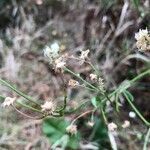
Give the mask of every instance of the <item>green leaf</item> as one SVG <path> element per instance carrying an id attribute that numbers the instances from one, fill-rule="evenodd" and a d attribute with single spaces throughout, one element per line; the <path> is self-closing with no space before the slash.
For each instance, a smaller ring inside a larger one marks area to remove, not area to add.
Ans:
<path id="1" fill-rule="evenodd" d="M 92 106 L 93 105 L 96 109 L 99 105 L 100 103 L 101 105 L 101 100 L 99 95 L 96 96 L 91 99 Z"/>
<path id="2" fill-rule="evenodd" d="M 61 146 L 63 147 L 63 142 L 58 141 L 61 140 L 66 134 L 66 128 L 69 124 L 69 122 L 68 122 L 63 119 L 52 118 L 48 118 L 44 120 L 42 128 L 43 129 L 43 133 L 47 136 L 51 143 L 52 144 L 57 143 L 55 142 L 60 143 L 62 144 Z M 78 141 L 80 138 L 79 134 L 75 135 L 77 136 L 73 135 L 67 135 L 69 136 L 68 140 L 67 147 L 73 149 L 77 149 L 79 145 L 78 142 Z"/>
<path id="3" fill-rule="evenodd" d="M 109 140 L 108 133 L 106 126 L 103 121 L 99 118 L 95 117 L 94 120 L 95 124 L 92 132 L 90 136 L 90 139 L 94 142 L 95 142 L 99 145 L 99 149 L 110 149 L 110 144 Z"/>

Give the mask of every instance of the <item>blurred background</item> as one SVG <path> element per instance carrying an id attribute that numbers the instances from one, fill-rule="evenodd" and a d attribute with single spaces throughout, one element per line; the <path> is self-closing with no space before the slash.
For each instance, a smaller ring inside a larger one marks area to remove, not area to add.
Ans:
<path id="1" fill-rule="evenodd" d="M 135 77 L 141 70 L 149 68 L 149 53 L 144 53 L 138 52 L 135 43 L 135 34 L 140 29 L 150 29 L 150 4 L 149 0 L 0 0 L 0 77 L 9 80 L 14 84 L 22 91 L 36 98 L 44 101 L 50 98 L 61 101 L 62 97 L 62 83 L 60 77 L 56 75 L 50 67 L 48 62 L 43 55 L 43 50 L 46 45 L 50 46 L 55 43 L 59 46 L 61 53 L 68 52 L 74 54 L 78 54 L 80 50 L 90 49 L 90 58 L 93 64 L 97 66 L 104 78 L 107 89 L 111 91 L 115 89 L 122 81 Z M 97 113 L 95 116 L 95 124 L 92 129 L 86 124 L 91 116 L 88 115 L 78 120 L 78 125 L 79 135 L 71 138 L 65 134 L 65 127 L 72 118 L 91 108 L 90 103 L 79 111 L 69 115 L 64 118 L 58 119 L 32 120 L 24 117 L 16 112 L 11 108 L 0 109 L 0 150 L 50 150 L 51 146 L 55 147 L 54 143 L 57 141 L 61 144 L 63 140 L 68 141 L 64 149 L 87 149 L 96 150 L 98 149 L 111 150 L 108 137 L 107 132 Z M 142 149 L 146 128 L 140 120 L 135 115 L 132 119 L 129 114 L 132 110 L 124 101 L 119 118 L 110 115 L 111 120 L 119 123 L 124 120 L 129 120 L 131 124 L 130 128 L 126 130 L 120 130 L 115 133 L 116 142 L 119 150 L 140 150 Z M 145 77 L 135 86 L 130 89 L 135 99 L 135 104 L 146 118 L 150 120 L 150 107 L 149 103 L 150 91 L 150 77 Z M 85 90 L 73 89 L 68 89 L 69 100 L 68 107 L 74 108 L 93 97 L 93 95 Z M 84 77 L 91 72 L 90 68 L 87 66 L 82 67 L 74 62 L 72 62 L 72 68 Z M 0 85 L 0 95 L 9 96 L 17 96 L 6 87 Z M 22 109 L 22 111 L 27 112 L 27 110 Z"/>

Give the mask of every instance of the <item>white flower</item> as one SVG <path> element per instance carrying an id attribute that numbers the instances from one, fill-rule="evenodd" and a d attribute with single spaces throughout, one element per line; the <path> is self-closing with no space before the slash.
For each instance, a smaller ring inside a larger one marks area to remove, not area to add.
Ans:
<path id="1" fill-rule="evenodd" d="M 42 106 L 41 104 L 42 111 L 49 111 L 47 112 L 53 113 L 55 110 L 55 104 L 51 101 L 46 101 Z"/>
<path id="2" fill-rule="evenodd" d="M 81 51 L 80 59 L 84 60 L 88 58 L 88 53 L 89 55 L 90 50 L 85 50 L 87 51 Z"/>
<path id="3" fill-rule="evenodd" d="M 97 75 L 95 74 L 90 74 L 90 79 L 93 81 L 97 80 Z"/>
<path id="4" fill-rule="evenodd" d="M 59 52 L 60 48 L 58 44 L 59 43 L 53 43 L 50 47 L 48 46 L 45 47 L 44 52 L 44 56 L 49 58 L 50 63 L 52 63 L 55 59 L 59 57 Z"/>
<path id="5" fill-rule="evenodd" d="M 139 50 L 142 51 L 150 50 L 150 34 L 149 34 L 147 29 L 143 30 L 145 29 L 140 29 L 138 33 L 135 33 L 135 39 L 137 40 L 136 45 Z"/>
<path id="6" fill-rule="evenodd" d="M 75 80 L 71 79 L 70 78 L 68 85 L 72 87 L 74 87 L 79 85 L 79 82 Z"/>
<path id="7" fill-rule="evenodd" d="M 114 123 L 112 122 L 108 124 L 108 130 L 111 131 L 115 131 L 113 130 L 117 129 L 117 125 Z"/>
<path id="8" fill-rule="evenodd" d="M 126 119 L 122 125 L 123 128 L 126 128 L 130 126 L 130 122 L 127 120 Z"/>
<path id="9" fill-rule="evenodd" d="M 72 135 L 77 133 L 77 126 L 73 124 L 70 124 L 66 129 L 67 132 L 72 134 Z"/>
<path id="10" fill-rule="evenodd" d="M 13 104 L 16 99 L 16 97 L 12 98 L 10 97 L 6 97 L 4 101 L 1 106 L 5 108 L 7 106 L 9 106 Z"/>
<path id="11" fill-rule="evenodd" d="M 64 58 L 62 57 L 59 58 L 55 60 L 55 64 L 56 70 L 59 69 L 63 69 L 65 67 L 66 63 Z"/>

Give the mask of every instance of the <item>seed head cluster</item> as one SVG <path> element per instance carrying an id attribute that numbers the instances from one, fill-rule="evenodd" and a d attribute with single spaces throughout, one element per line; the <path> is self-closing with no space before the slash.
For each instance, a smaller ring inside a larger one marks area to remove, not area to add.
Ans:
<path id="1" fill-rule="evenodd" d="M 140 29 L 138 33 L 135 33 L 135 39 L 137 40 L 136 45 L 140 52 L 141 51 L 150 51 L 150 35 L 147 29 L 143 30 L 145 29 Z"/>
<path id="2" fill-rule="evenodd" d="M 55 110 L 55 105 L 53 101 L 46 101 L 42 106 L 41 104 L 42 111 L 45 112 L 49 112 L 51 115 Z"/>

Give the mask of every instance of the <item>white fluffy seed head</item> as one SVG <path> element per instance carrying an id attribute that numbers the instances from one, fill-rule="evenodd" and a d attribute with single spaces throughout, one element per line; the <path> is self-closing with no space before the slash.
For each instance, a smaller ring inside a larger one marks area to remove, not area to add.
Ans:
<path id="1" fill-rule="evenodd" d="M 12 98 L 10 97 L 6 97 L 4 101 L 1 106 L 5 108 L 6 107 L 11 105 L 15 102 L 16 98 L 17 97 Z"/>
<path id="2" fill-rule="evenodd" d="M 54 102 L 50 101 L 46 101 L 42 106 L 41 104 L 42 111 L 52 113 L 55 111 L 55 106 Z"/>

